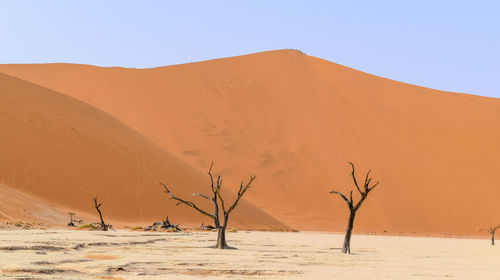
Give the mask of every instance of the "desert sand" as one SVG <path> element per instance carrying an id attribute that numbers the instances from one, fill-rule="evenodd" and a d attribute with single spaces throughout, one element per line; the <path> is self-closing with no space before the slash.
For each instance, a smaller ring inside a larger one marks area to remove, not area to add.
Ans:
<path id="1" fill-rule="evenodd" d="M 153 219 L 158 220 L 167 212 L 179 223 L 199 223 L 203 220 L 193 211 L 167 202 L 157 187 L 157 180 L 165 180 L 184 194 L 207 187 L 206 172 L 211 160 L 216 161 L 216 170 L 225 176 L 226 186 L 233 190 L 252 172 L 258 175 L 255 186 L 246 197 L 250 203 L 235 212 L 234 225 L 252 228 L 285 228 L 278 220 L 295 229 L 341 231 L 345 228 L 346 210 L 343 201 L 327 193 L 333 188 L 345 192 L 350 188 L 348 160 L 354 162 L 362 174 L 371 168 L 375 179 L 382 182 L 360 211 L 354 231 L 399 234 L 487 236 L 484 229 L 498 223 L 500 189 L 497 178 L 500 164 L 500 99 L 440 91 L 406 84 L 374 76 L 292 50 L 281 50 L 187 64 L 147 69 L 108 68 L 70 64 L 0 65 L 1 79 L 2 97 L 11 99 L 21 91 L 24 99 L 7 105 L 3 99 L 0 105 L 0 129 L 13 135 L 12 139 L 1 137 L 0 148 L 9 155 L 0 157 L 0 176 L 5 186 L 83 211 L 93 193 L 98 192 L 108 204 L 110 217 L 117 220 L 131 221 Z M 7 83 L 11 84 L 10 96 L 5 93 Z M 11 77 L 17 77 L 33 84 L 24 83 Z M 52 97 L 44 99 L 36 91 Z M 24 113 L 12 115 L 21 109 Z"/>
<path id="2" fill-rule="evenodd" d="M 209 182 L 208 178 L 179 159 L 165 151 L 115 118 L 78 100 L 0 73 L 0 126 L 6 136 L 0 138 L 0 196 L 0 219 L 10 221 L 20 220 L 42 222 L 62 227 L 69 221 L 68 211 L 76 212 L 80 217 L 95 217 L 92 199 L 96 194 L 103 205 L 103 211 L 109 222 L 119 226 L 125 223 L 150 223 L 170 216 L 173 221 L 181 221 L 185 224 L 199 225 L 204 219 L 189 209 L 176 207 L 174 203 L 168 203 L 168 197 L 157 182 L 163 182 L 182 195 L 187 196 L 194 192 L 204 192 Z M 235 227 L 259 229 L 286 229 L 285 225 L 243 200 L 239 213 L 235 212 L 232 221 Z M 211 204 L 201 201 L 201 205 L 208 208 Z M 231 198 L 231 193 L 225 193 Z"/>
<path id="3" fill-rule="evenodd" d="M 239 248 L 235 250 L 216 250 L 207 247 L 215 243 L 216 232 L 168 233 L 150 233 L 125 231 L 109 232 L 89 232 L 61 230 L 41 231 L 5 231 L 0 231 L 0 278 L 5 279 L 27 279 L 33 277 L 37 279 L 168 279 L 273 279 L 458 279 L 500 279 L 500 271 L 497 263 L 500 256 L 500 247 L 489 245 L 488 240 L 474 239 L 435 238 L 358 235 L 353 236 L 353 255 L 341 254 L 339 249 L 343 236 L 339 234 L 306 232 L 301 233 L 255 232 L 228 233 L 229 244 Z"/>

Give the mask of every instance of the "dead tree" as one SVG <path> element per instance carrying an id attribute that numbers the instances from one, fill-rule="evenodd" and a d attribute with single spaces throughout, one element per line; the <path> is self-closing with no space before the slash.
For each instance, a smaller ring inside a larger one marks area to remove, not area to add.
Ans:
<path id="1" fill-rule="evenodd" d="M 98 213 L 100 218 L 100 222 L 101 230 L 106 231 L 108 230 L 109 226 L 104 222 L 100 208 L 102 204 L 101 203 L 97 201 L 97 197 L 96 195 L 93 199 L 94 203 L 94 206 Z"/>
<path id="2" fill-rule="evenodd" d="M 168 216 L 167 216 L 165 220 L 165 221 L 162 222 L 161 228 L 170 230 L 171 229 L 175 230 L 175 232 L 179 232 L 182 230 L 179 227 L 179 225 L 170 223 Z"/>
<path id="3" fill-rule="evenodd" d="M 204 223 L 203 221 L 200 227 L 200 230 L 208 230 L 212 231 L 210 230 L 215 230 L 215 227 L 211 225 L 204 225 Z"/>
<path id="4" fill-rule="evenodd" d="M 215 227 L 218 233 L 217 242 L 214 248 L 222 249 L 226 249 L 230 248 L 227 244 L 225 235 L 230 213 L 234 210 L 241 198 L 250 187 L 256 177 L 255 175 L 251 175 L 247 183 L 241 182 L 236 198 L 232 205 L 228 208 L 226 208 L 225 202 L 221 194 L 223 180 L 221 176 L 217 176 L 216 182 L 212 173 L 213 161 L 208 172 L 211 182 L 211 189 L 212 193 L 211 197 L 198 193 L 193 193 L 192 196 L 198 196 L 204 199 L 211 201 L 213 205 L 213 214 L 211 214 L 207 211 L 200 209 L 195 203 L 183 199 L 176 196 L 169 190 L 165 184 L 162 183 L 158 183 L 164 187 L 164 192 L 170 195 L 170 199 L 176 200 L 178 201 L 177 205 L 184 204 L 193 208 L 200 213 L 213 219 Z M 219 209 L 222 209 L 222 221 L 219 213 Z"/>
<path id="5" fill-rule="evenodd" d="M 495 245 L 495 241 L 494 239 L 496 230 L 499 228 L 500 228 L 500 225 L 498 225 L 494 227 L 490 227 L 488 230 L 488 231 L 491 235 L 491 245 Z"/>
<path id="6" fill-rule="evenodd" d="M 74 223 L 75 220 L 74 219 L 75 213 L 73 212 L 66 212 L 68 213 L 70 217 L 70 222 L 69 220 L 68 226 L 70 226 L 75 227 L 76 225 Z"/>
<path id="7" fill-rule="evenodd" d="M 371 191 L 380 183 L 378 182 L 370 186 L 372 179 L 370 176 L 371 169 L 366 175 L 364 184 L 360 187 L 357 181 L 355 174 L 355 168 L 353 163 L 349 162 L 352 168 L 350 176 L 352 179 L 356 188 L 360 195 L 359 201 L 356 204 L 353 199 L 353 191 L 350 191 L 349 198 L 345 195 L 337 191 L 332 190 L 330 193 L 339 195 L 346 203 L 350 211 L 342 250 L 342 253 L 350 254 L 350 243 L 354 222 L 355 216 L 360 207 L 367 197 L 370 191 Z"/>

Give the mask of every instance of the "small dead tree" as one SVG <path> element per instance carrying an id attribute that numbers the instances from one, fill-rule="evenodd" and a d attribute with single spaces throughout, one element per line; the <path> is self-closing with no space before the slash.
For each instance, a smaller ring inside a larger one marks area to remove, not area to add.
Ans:
<path id="1" fill-rule="evenodd" d="M 102 204 L 97 200 L 97 196 L 96 195 L 93 199 L 94 203 L 94 206 L 98 213 L 100 218 L 100 222 L 101 230 L 103 231 L 107 231 L 109 227 L 109 225 L 108 225 L 104 222 L 100 208 Z"/>
<path id="2" fill-rule="evenodd" d="M 371 170 L 366 174 L 365 181 L 361 187 L 359 185 L 356 178 L 355 173 L 355 168 L 353 163 L 349 162 L 352 168 L 350 176 L 352 179 L 356 188 L 360 195 L 359 201 L 356 204 L 353 199 L 353 191 L 350 191 L 349 198 L 345 195 L 339 192 L 334 190 L 330 191 L 331 194 L 336 194 L 340 196 L 346 203 L 350 211 L 342 250 L 342 253 L 350 254 L 350 243 L 354 222 L 355 216 L 360 207 L 367 197 L 370 191 L 371 191 L 379 184 L 378 180 L 374 185 L 370 186 L 372 179 L 370 175 Z"/>
<path id="3" fill-rule="evenodd" d="M 234 210 L 242 197 L 251 186 L 256 177 L 255 175 L 251 175 L 248 182 L 245 184 L 243 180 L 239 187 L 236 198 L 232 205 L 228 208 L 226 208 L 225 202 L 221 194 L 223 180 L 221 176 L 217 176 L 216 182 L 212 173 L 213 161 L 208 172 L 211 182 L 211 189 L 212 193 L 211 197 L 198 193 L 193 193 L 192 196 L 198 196 L 204 199 L 211 201 L 213 205 L 213 214 L 211 214 L 207 211 L 200 209 L 195 203 L 183 199 L 176 196 L 170 191 L 166 185 L 160 182 L 159 184 L 164 187 L 164 192 L 171 196 L 169 198 L 178 201 L 177 205 L 184 204 L 194 209 L 200 213 L 213 219 L 215 227 L 218 233 L 217 242 L 214 248 L 221 249 L 226 249 L 230 248 L 227 244 L 225 235 L 230 213 Z M 222 209 L 222 221 L 219 213 L 219 209 Z"/>
<path id="4" fill-rule="evenodd" d="M 494 227 L 490 227 L 488 230 L 488 231 L 491 235 L 491 245 L 495 245 L 495 239 L 494 241 L 495 235 L 496 230 L 500 228 L 500 225 L 498 225 Z"/>
<path id="5" fill-rule="evenodd" d="M 70 226 L 75 227 L 76 225 L 74 224 L 75 218 L 74 220 L 75 214 L 74 212 L 67 212 L 70 217 L 70 221 L 68 222 L 68 226 Z"/>

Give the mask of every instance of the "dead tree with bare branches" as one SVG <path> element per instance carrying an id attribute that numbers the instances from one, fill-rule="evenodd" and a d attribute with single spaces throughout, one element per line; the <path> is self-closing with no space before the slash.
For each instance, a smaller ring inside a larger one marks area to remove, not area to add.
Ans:
<path id="1" fill-rule="evenodd" d="M 102 231 L 107 231 L 109 227 L 109 225 L 108 225 L 104 222 L 100 208 L 103 205 L 97 200 L 97 196 L 96 195 L 93 199 L 94 203 L 94 206 L 98 213 L 100 218 L 100 226 Z"/>
<path id="2" fill-rule="evenodd" d="M 500 225 L 498 225 L 494 227 L 490 227 L 488 230 L 488 231 L 491 235 L 491 245 L 495 245 L 495 239 L 494 241 L 495 235 L 496 230 L 500 228 Z"/>
<path id="3" fill-rule="evenodd" d="M 170 195 L 170 199 L 178 201 L 177 205 L 184 204 L 194 209 L 204 215 L 213 219 L 215 227 L 218 233 L 217 242 L 214 248 L 222 249 L 226 249 L 230 248 L 227 244 L 225 235 L 227 226 L 228 224 L 229 216 L 238 204 L 242 197 L 251 186 L 256 177 L 255 175 L 251 175 L 247 183 L 241 182 L 238 190 L 236 199 L 230 207 L 226 208 L 225 202 L 221 194 L 223 180 L 221 176 L 217 176 L 215 181 L 212 173 L 213 161 L 208 172 L 211 182 L 211 190 L 212 194 L 211 197 L 198 193 L 191 194 L 211 201 L 213 205 L 213 214 L 211 214 L 207 211 L 200 209 L 195 203 L 183 199 L 176 196 L 170 191 L 166 185 L 160 182 L 159 184 L 164 187 L 164 192 Z M 222 211 L 222 221 L 219 212 L 220 208 Z"/>
<path id="4" fill-rule="evenodd" d="M 354 222 L 356 213 L 369 194 L 379 183 L 378 181 L 370 186 L 372 179 L 370 176 L 371 169 L 366 175 L 365 180 L 362 186 L 358 184 L 355 174 L 355 168 L 353 163 L 349 162 L 352 168 L 350 176 L 352 179 L 357 190 L 360 195 L 359 201 L 356 204 L 353 199 L 353 191 L 350 191 L 349 198 L 345 195 L 339 192 L 334 190 L 330 191 L 330 193 L 339 195 L 346 203 L 350 211 L 342 250 L 342 253 L 350 254 L 350 243 Z"/>

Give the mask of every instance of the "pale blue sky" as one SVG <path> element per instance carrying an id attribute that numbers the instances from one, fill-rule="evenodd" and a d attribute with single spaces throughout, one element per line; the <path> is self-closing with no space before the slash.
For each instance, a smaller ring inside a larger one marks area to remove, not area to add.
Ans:
<path id="1" fill-rule="evenodd" d="M 500 97 L 500 1 L 382 1 L 213 1 L 120 1 L 98 0 L 94 1 L 6 0 L 0 2 L 0 63 L 30 63 L 63 62 L 91 64 L 100 66 L 149 67 L 168 65 L 239 55 L 268 50 L 287 48 L 299 49 L 310 55 L 322 58 L 373 74 L 409 83 L 445 90 Z"/>

